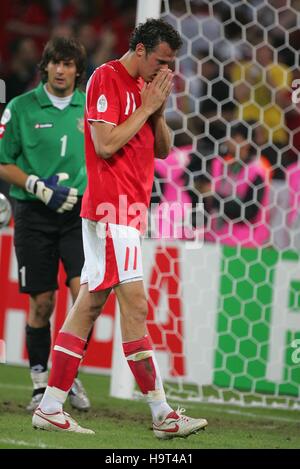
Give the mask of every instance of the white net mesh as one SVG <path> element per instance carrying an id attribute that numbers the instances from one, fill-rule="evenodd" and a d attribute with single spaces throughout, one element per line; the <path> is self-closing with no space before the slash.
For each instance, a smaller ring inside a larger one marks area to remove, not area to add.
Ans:
<path id="1" fill-rule="evenodd" d="M 168 122 L 173 131 L 175 148 L 168 160 L 157 163 L 155 188 L 152 199 L 156 202 L 203 202 L 205 211 L 204 246 L 197 251 L 188 251 L 184 242 L 167 243 L 148 254 L 154 258 L 158 267 L 148 277 L 150 296 L 149 327 L 163 373 L 168 394 L 175 397 L 236 402 L 243 404 L 299 405 L 300 389 L 300 306 L 299 215 L 300 173 L 298 154 L 300 146 L 300 109 L 296 103 L 299 71 L 298 46 L 300 42 L 300 2 L 296 0 L 251 0 L 247 1 L 213 0 L 163 0 L 161 16 L 181 32 L 184 42 L 176 67 L 175 87 L 167 111 Z"/>

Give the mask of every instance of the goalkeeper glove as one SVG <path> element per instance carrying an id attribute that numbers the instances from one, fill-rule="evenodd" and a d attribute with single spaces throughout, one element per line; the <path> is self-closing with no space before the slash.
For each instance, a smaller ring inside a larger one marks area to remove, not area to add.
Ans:
<path id="1" fill-rule="evenodd" d="M 24 186 L 28 192 L 35 195 L 39 199 L 47 206 L 51 209 L 59 213 L 62 213 L 66 211 L 72 210 L 77 201 L 77 189 L 58 185 L 60 182 L 69 178 L 68 173 L 57 173 L 56 175 L 46 178 L 39 178 L 34 175 L 29 175 Z"/>

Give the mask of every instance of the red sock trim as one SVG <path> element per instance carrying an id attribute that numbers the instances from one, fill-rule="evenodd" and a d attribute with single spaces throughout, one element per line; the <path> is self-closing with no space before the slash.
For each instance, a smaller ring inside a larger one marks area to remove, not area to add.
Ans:
<path id="1" fill-rule="evenodd" d="M 156 371 L 154 363 L 151 356 L 144 359 L 136 361 L 128 359 L 128 364 L 136 380 L 136 381 L 142 392 L 145 396 L 149 391 L 154 391 L 156 384 Z M 149 336 L 145 336 L 140 339 L 134 341 L 128 342 L 123 343 L 123 348 L 125 356 L 128 357 L 133 354 L 140 352 L 152 350 L 152 346 L 148 337 Z"/>
<path id="2" fill-rule="evenodd" d="M 56 345 L 63 347 L 73 352 L 82 356 L 84 351 L 85 343 L 86 345 L 86 340 L 72 334 L 63 332 L 59 332 L 55 344 Z"/>
<path id="3" fill-rule="evenodd" d="M 81 358 L 72 356 L 62 351 L 58 351 L 54 349 L 52 353 L 52 366 L 49 378 L 48 385 L 52 387 L 55 387 L 66 392 L 70 389 L 76 376 L 81 360 Z M 83 339 L 72 334 L 63 332 L 59 332 L 55 344 L 72 352 L 73 352 L 82 357 L 86 341 Z"/>
<path id="4" fill-rule="evenodd" d="M 134 353 L 139 353 L 137 352 L 148 350 L 152 350 L 153 348 L 148 336 L 146 335 L 140 339 L 138 339 L 134 341 L 127 342 L 123 342 L 123 350 L 126 357 Z"/>

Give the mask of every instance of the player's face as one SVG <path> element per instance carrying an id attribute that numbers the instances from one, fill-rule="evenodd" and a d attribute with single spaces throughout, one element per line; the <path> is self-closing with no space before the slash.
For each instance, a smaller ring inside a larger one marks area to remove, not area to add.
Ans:
<path id="1" fill-rule="evenodd" d="M 162 42 L 151 52 L 147 54 L 144 49 L 144 54 L 141 59 L 140 66 L 140 76 L 147 82 L 151 82 L 157 74 L 159 70 L 164 69 L 173 69 L 174 67 L 175 56 L 176 52 L 170 48 L 170 47 L 166 42 Z"/>
<path id="2" fill-rule="evenodd" d="M 49 62 L 46 68 L 48 75 L 47 87 L 49 92 L 57 96 L 63 97 L 72 94 L 74 90 L 77 73 L 76 65 L 74 59 L 70 60 L 64 60 L 56 62 L 52 61 Z"/>

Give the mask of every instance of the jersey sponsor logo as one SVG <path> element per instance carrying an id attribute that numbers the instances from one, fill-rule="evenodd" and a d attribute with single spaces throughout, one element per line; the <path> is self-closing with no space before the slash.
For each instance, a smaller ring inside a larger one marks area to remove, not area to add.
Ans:
<path id="1" fill-rule="evenodd" d="M 11 113 L 10 109 L 6 108 L 3 113 L 2 118 L 1 116 L 1 121 L 0 123 L 4 126 L 10 121 L 11 117 Z"/>
<path id="2" fill-rule="evenodd" d="M 77 118 L 77 129 L 81 132 L 83 133 L 84 131 L 84 118 Z"/>
<path id="3" fill-rule="evenodd" d="M 108 105 L 106 97 L 102 93 L 98 99 L 97 104 L 97 111 L 100 112 L 105 112 L 107 109 Z"/>
<path id="4" fill-rule="evenodd" d="M 36 129 L 52 128 L 53 127 L 53 123 L 36 123 L 34 127 Z"/>
<path id="5" fill-rule="evenodd" d="M 4 135 L 6 126 L 4 125 L 0 125 L 0 138 L 1 140 Z"/>

